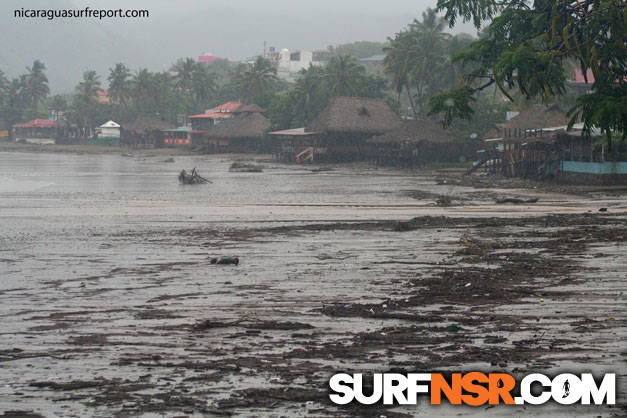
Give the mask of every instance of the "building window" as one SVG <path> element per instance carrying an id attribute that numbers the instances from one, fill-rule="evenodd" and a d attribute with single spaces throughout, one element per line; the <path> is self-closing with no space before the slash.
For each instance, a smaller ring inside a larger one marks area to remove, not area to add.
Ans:
<path id="1" fill-rule="evenodd" d="M 299 51 L 300 52 L 295 52 L 290 54 L 290 60 L 293 61 L 300 61 L 301 59 L 301 52 Z"/>

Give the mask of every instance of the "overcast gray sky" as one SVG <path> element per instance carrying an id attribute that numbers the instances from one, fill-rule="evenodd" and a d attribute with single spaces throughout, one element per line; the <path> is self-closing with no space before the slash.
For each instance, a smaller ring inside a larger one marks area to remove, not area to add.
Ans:
<path id="1" fill-rule="evenodd" d="M 148 21 L 135 20 L 132 24 L 122 21 L 105 22 L 106 25 L 114 25 L 126 33 L 131 33 L 136 36 L 143 32 L 153 37 L 155 51 L 172 46 L 188 55 L 198 55 L 202 52 L 211 52 L 234 60 L 257 54 L 262 48 L 264 40 L 277 47 L 319 49 L 329 45 L 364 40 L 384 40 L 421 14 L 427 7 L 435 7 L 437 0 L 271 0 L 265 1 L 245 0 L 72 0 L 77 4 L 106 5 L 110 7 L 122 7 L 147 8 L 152 15 Z M 466 26 L 465 31 L 473 31 Z"/>
<path id="2" fill-rule="evenodd" d="M 42 59 L 47 65 L 53 91 L 69 91 L 86 69 L 96 69 L 105 79 L 107 69 L 117 62 L 123 62 L 134 68 L 142 66 L 154 70 L 165 70 L 179 57 L 196 57 L 206 52 L 234 60 L 254 56 L 262 51 L 264 41 L 278 48 L 322 49 L 328 46 L 362 40 L 382 41 L 401 29 L 428 7 L 435 7 L 436 0 L 219 0 L 1 0 L 0 7 L 4 11 L 0 17 L 0 27 L 2 34 L 0 41 L 0 70 L 14 77 L 35 59 Z M 83 8 L 87 6 L 94 8 L 128 8 L 149 9 L 149 19 L 117 19 L 109 20 L 77 19 L 47 22 L 13 18 L 13 10 L 17 8 Z M 455 32 L 476 32 L 467 25 L 455 28 Z"/>

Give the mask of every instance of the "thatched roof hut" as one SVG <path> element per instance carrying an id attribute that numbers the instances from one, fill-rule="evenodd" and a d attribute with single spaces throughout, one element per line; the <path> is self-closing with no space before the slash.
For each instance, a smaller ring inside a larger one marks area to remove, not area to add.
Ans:
<path id="1" fill-rule="evenodd" d="M 120 141 L 122 146 L 126 146 L 140 148 L 152 147 L 161 143 L 163 136 L 163 131 L 166 130 L 175 128 L 175 126 L 159 118 L 143 116 L 139 116 L 134 122 L 124 124 L 122 128 Z"/>
<path id="2" fill-rule="evenodd" d="M 329 104 L 308 126 L 308 130 L 329 133 L 344 133 L 367 134 L 373 135 L 380 134 L 399 128 L 401 126 L 401 122 L 399 118 L 393 111 L 385 100 L 353 97 L 335 97 Z"/>
<path id="3" fill-rule="evenodd" d="M 571 119 L 567 115 L 567 110 L 557 105 L 550 106 L 540 105 L 536 105 L 522 111 L 518 115 L 503 124 L 496 124 L 494 128 L 484 135 L 485 140 L 498 139 L 514 136 L 520 136 L 517 134 L 511 134 L 520 132 L 541 130 L 561 127 L 565 129 Z"/>
<path id="4" fill-rule="evenodd" d="M 207 130 L 206 135 L 210 137 L 229 139 L 240 138 L 248 138 L 261 139 L 264 135 L 271 125 L 271 121 L 261 114 L 262 113 L 247 113 L 232 117 L 214 126 Z"/>
<path id="5" fill-rule="evenodd" d="M 433 143 L 450 143 L 455 142 L 450 131 L 444 129 L 440 123 L 432 119 L 425 118 L 405 123 L 399 128 L 381 135 L 375 136 L 368 140 L 369 143 L 378 144 L 401 143 L 412 144 L 419 143 L 423 141 L 427 141 Z"/>
<path id="6" fill-rule="evenodd" d="M 140 116 L 134 122 L 128 123 L 124 125 L 124 131 L 133 133 L 138 135 L 142 135 L 149 134 L 154 132 L 166 130 L 175 128 L 175 126 L 161 119 L 156 118 L 152 117 Z"/>
<path id="7" fill-rule="evenodd" d="M 203 144 L 209 153 L 232 152 L 254 153 L 259 151 L 262 147 L 262 140 L 266 132 L 271 126 L 270 120 L 265 117 L 260 113 L 256 112 L 248 113 L 237 113 L 236 115 L 208 128 L 202 135 L 203 139 Z"/>
<path id="8" fill-rule="evenodd" d="M 263 113 L 266 111 L 263 109 L 259 106 L 255 104 L 245 105 L 243 104 L 237 108 L 232 112 L 235 113 Z"/>
<path id="9" fill-rule="evenodd" d="M 405 166 L 414 166 L 434 162 L 453 162 L 464 161 L 474 158 L 479 144 L 475 141 L 455 141 L 452 131 L 444 129 L 441 123 L 427 117 L 405 123 L 399 128 L 390 132 L 370 138 L 366 142 L 371 146 L 369 150 L 371 157 L 380 164 L 385 164 Z"/>

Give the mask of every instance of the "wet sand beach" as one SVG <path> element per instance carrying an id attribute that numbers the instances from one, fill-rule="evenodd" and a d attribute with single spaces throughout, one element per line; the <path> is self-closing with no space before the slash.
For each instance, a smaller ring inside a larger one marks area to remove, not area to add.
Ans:
<path id="1" fill-rule="evenodd" d="M 379 168 L 358 164 L 330 166 L 328 171 L 312 172 L 317 166 L 281 165 L 262 157 L 263 173 L 232 173 L 227 170 L 237 155 L 174 155 L 171 163 L 167 152 L 95 155 L 0 152 L 0 412 L 37 416 L 205 416 L 213 414 L 251 416 L 407 416 L 430 413 L 426 402 L 411 408 L 341 408 L 328 401 L 328 379 L 336 372 L 505 371 L 515 374 L 572 372 L 617 373 L 617 406 L 578 407 L 577 412 L 589 416 L 625 416 L 625 384 L 627 199 L 623 190 L 571 193 L 558 187 L 528 188 L 523 185 L 459 180 L 459 172 Z M 522 413 L 504 406 L 472 408 L 443 406 L 437 411 L 445 415 L 508 416 Z M 194 167 L 214 184 L 187 186 L 177 184 L 178 171 Z M 572 416 L 573 409 L 551 404 L 523 411 L 532 415 Z M 239 256 L 239 265 L 211 265 L 211 257 Z M 498 198 L 538 199 L 537 203 L 495 204 Z"/>

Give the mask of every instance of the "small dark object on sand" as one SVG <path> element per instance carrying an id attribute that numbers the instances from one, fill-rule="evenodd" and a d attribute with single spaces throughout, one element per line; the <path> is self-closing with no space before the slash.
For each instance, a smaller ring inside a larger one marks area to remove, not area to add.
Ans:
<path id="1" fill-rule="evenodd" d="M 263 166 L 238 162 L 233 162 L 229 169 L 229 172 L 247 172 L 258 173 L 263 172 Z"/>
<path id="2" fill-rule="evenodd" d="M 436 200 L 436 205 L 440 207 L 447 207 L 452 206 L 452 199 L 448 196 L 444 195 L 440 195 Z"/>
<path id="3" fill-rule="evenodd" d="M 504 198 L 502 199 L 496 199 L 496 203 L 499 204 L 511 203 L 514 204 L 523 204 L 527 203 L 528 204 L 533 203 L 537 203 L 538 202 L 538 198 L 533 198 L 525 200 L 524 199 L 514 198 Z"/>
<path id="4" fill-rule="evenodd" d="M 221 258 L 212 258 L 210 261 L 211 264 L 217 264 L 224 265 L 233 264 L 237 266 L 239 263 L 239 258 L 237 257 L 223 257 Z"/>
<path id="5" fill-rule="evenodd" d="M 394 225 L 394 230 L 400 232 L 408 231 L 410 230 L 410 226 L 409 222 L 403 221 L 396 221 Z"/>
<path id="6" fill-rule="evenodd" d="M 607 212 L 608 210 L 608 208 L 604 207 L 603 207 L 599 209 L 599 212 Z"/>

